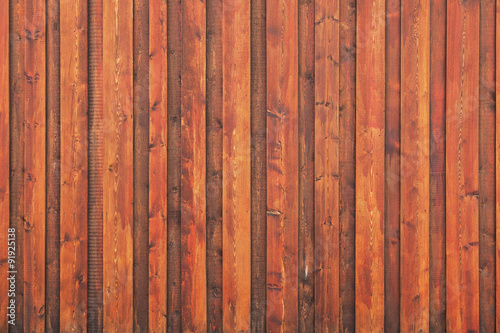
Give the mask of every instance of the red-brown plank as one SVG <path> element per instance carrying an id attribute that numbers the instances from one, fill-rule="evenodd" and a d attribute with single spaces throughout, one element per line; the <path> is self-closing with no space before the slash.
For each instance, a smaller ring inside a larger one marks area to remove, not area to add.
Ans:
<path id="1" fill-rule="evenodd" d="M 268 0 L 267 5 L 267 155 L 267 330 L 272 332 L 297 330 L 298 324 L 298 219 L 298 182 L 299 178 L 298 149 L 298 34 L 297 26 L 298 16 L 298 0 Z"/>
<path id="2" fill-rule="evenodd" d="M 445 181 L 445 137 L 446 61 L 446 0 L 431 0 L 430 7 L 431 22 L 430 55 L 431 59 L 430 78 L 430 192 L 429 228 L 430 232 L 429 279 L 429 312 L 430 330 L 434 332 L 445 331 L 446 319 L 446 314 L 445 310 L 446 304 L 445 235 Z"/>
<path id="3" fill-rule="evenodd" d="M 403 3 L 401 9 L 402 22 L 401 31 L 402 48 L 401 53 L 401 186 L 401 331 L 406 332 L 429 331 L 429 203 L 429 102 L 430 46 L 429 40 L 430 32 L 430 0 L 410 0 Z"/>
<path id="4" fill-rule="evenodd" d="M 25 17 L 24 34 L 26 46 L 25 63 L 25 90 L 26 94 L 25 115 L 25 147 L 24 184 L 25 197 L 24 226 L 24 300 L 25 312 L 24 322 L 26 331 L 35 332 L 41 332 L 45 330 L 45 318 L 44 314 L 45 304 L 45 203 L 46 199 L 45 178 L 46 161 L 45 146 L 46 140 L 45 79 L 46 75 L 45 60 L 45 0 L 27 0 L 25 4 Z"/>
<path id="5" fill-rule="evenodd" d="M 339 97 L 339 1 L 315 0 L 315 197 L 315 329 L 324 332 L 337 332 L 339 327 L 339 276 L 338 272 L 339 262 Z"/>
<path id="6" fill-rule="evenodd" d="M 223 331 L 234 332 L 250 332 L 250 298 L 251 276 L 249 268 L 251 264 L 250 229 L 250 206 L 251 202 L 250 191 L 250 150 L 251 146 L 250 125 L 250 2 L 245 0 L 224 0 L 223 5 L 222 39 L 223 43 L 223 163 L 223 291 Z"/>
<path id="7" fill-rule="evenodd" d="M 479 135 L 478 130 L 479 114 L 478 110 L 479 82 L 479 1 L 455 1 L 449 0 L 447 8 L 447 25 L 446 124 L 446 287 L 446 305 L 447 331 L 454 332 L 479 331 L 479 239 L 478 216 L 479 207 L 478 160 Z"/>
<path id="8" fill-rule="evenodd" d="M 104 215 L 103 228 L 104 331 L 131 331 L 133 327 L 133 166 L 133 116 L 132 85 L 133 57 L 132 24 L 133 8 L 131 0 L 103 0 L 103 73 L 104 117 L 103 200 Z"/>
<path id="9" fill-rule="evenodd" d="M 88 174 L 87 139 L 88 124 L 87 113 L 88 108 L 87 99 L 87 6 L 85 1 L 63 1 L 60 8 L 61 42 L 60 64 L 61 78 L 60 86 L 61 92 L 61 168 L 60 237 L 61 241 L 60 250 L 60 258 L 61 262 L 60 271 L 60 326 L 62 331 L 84 331 L 87 327 L 87 205 Z"/>
<path id="10" fill-rule="evenodd" d="M 205 1 L 182 0 L 182 46 L 183 58 L 181 70 L 181 198 L 181 244 L 182 248 L 181 263 L 182 284 L 181 291 L 182 313 L 182 330 L 195 332 L 206 331 L 207 327 L 206 314 L 206 187 L 206 117 L 205 103 L 206 43 L 206 22 Z"/>
<path id="11" fill-rule="evenodd" d="M 500 238 L 500 103 L 496 103 L 496 119 L 495 124 L 496 134 L 496 142 L 495 146 L 496 150 L 496 171 L 496 215 L 496 259 L 496 292 L 496 330 L 500 332 L 500 288 L 497 287 L 500 286 L 500 242 L 498 241 Z M 496 66 L 495 76 L 496 84 L 496 90 L 495 97 L 498 102 L 500 99 L 500 26 L 500 1 L 496 0 L 496 16 L 495 20 L 496 26 L 496 41 L 495 39 L 496 58 L 495 62 Z"/>
<path id="12" fill-rule="evenodd" d="M 366 1 L 357 0 L 357 10 L 356 106 L 356 261 L 355 276 L 356 284 L 356 332 L 383 331 L 384 327 L 384 151 L 385 125 L 385 49 L 380 45 L 385 45 L 385 1 L 381 0 Z"/>
<path id="13" fill-rule="evenodd" d="M 167 201 L 167 59 L 167 3 L 159 0 L 151 0 L 149 4 L 149 109 L 150 113 L 149 120 L 149 247 L 149 332 L 165 332 L 167 328 Z"/>

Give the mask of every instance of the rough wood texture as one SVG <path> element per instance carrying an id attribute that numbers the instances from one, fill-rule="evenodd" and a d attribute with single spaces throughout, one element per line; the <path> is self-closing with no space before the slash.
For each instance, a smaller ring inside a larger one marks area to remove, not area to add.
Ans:
<path id="1" fill-rule="evenodd" d="M 479 1 L 448 1 L 447 18 L 446 125 L 446 299 L 446 311 L 447 331 L 479 331 L 479 234 L 478 221 L 479 201 L 478 166 L 479 113 L 478 107 L 479 85 Z"/>

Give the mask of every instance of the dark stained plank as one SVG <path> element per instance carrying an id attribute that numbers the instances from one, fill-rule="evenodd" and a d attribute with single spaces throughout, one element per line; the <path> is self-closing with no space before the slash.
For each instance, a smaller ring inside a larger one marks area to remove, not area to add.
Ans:
<path id="1" fill-rule="evenodd" d="M 402 48 L 401 55 L 401 214 L 401 332 L 425 332 L 429 330 L 429 197 L 429 118 L 430 44 L 429 40 L 430 32 L 430 0 L 410 0 L 402 3 L 401 14 L 402 18 L 401 35 Z"/>
<path id="2" fill-rule="evenodd" d="M 340 298 L 340 332 L 353 332 L 355 328 L 355 197 L 355 154 L 356 98 L 356 0 L 349 1 L 340 1 L 340 24 L 339 33 L 340 53 L 339 69 L 340 73 L 339 94 L 340 159 L 340 209 L 339 213 L 340 229 L 339 278 L 340 288 L 339 294 Z"/>
<path id="3" fill-rule="evenodd" d="M 131 0 L 103 0 L 103 7 L 103 71 L 104 117 L 103 200 L 104 215 L 103 228 L 103 247 L 104 331 L 127 332 L 133 329 L 133 121 L 132 85 L 133 81 L 133 33 L 132 24 L 133 8 Z"/>
<path id="4" fill-rule="evenodd" d="M 299 70 L 299 179 L 299 246 L 298 250 L 299 264 L 299 286 L 298 290 L 299 322 L 298 332 L 310 332 L 314 330 L 315 314 L 314 294 L 315 282 L 314 258 L 315 254 L 314 241 L 314 133 L 314 109 L 315 105 L 314 86 L 314 68 L 315 50 L 313 41 L 315 29 L 315 5 L 313 1 L 305 0 L 299 0 L 298 46 Z"/>
<path id="5" fill-rule="evenodd" d="M 281 0 L 270 0 L 266 2 L 267 10 L 267 159 L 267 330 L 272 332 L 279 331 L 296 331 L 298 326 L 298 209 L 298 182 L 299 178 L 298 153 L 299 142 L 298 137 L 298 33 L 297 29 L 298 13 L 298 0 L 287 1 Z"/>
<path id="6" fill-rule="evenodd" d="M 87 327 L 87 257 L 88 161 L 87 75 L 87 4 L 83 1 L 63 1 L 60 8 L 61 12 L 60 20 L 61 36 L 60 41 L 61 45 L 60 62 L 61 82 L 60 80 L 61 108 L 60 120 L 61 128 L 61 159 L 60 180 L 61 184 L 60 195 L 60 237 L 61 241 L 60 252 L 60 325 L 62 331 L 84 331 Z"/>
<path id="7" fill-rule="evenodd" d="M 223 141 L 223 247 L 223 330 L 227 332 L 250 332 L 250 301 L 251 273 L 248 269 L 251 265 L 251 210 L 251 173 L 250 86 L 250 2 L 245 0 L 224 0 L 223 5 L 222 25 L 223 47 Z"/>
<path id="8" fill-rule="evenodd" d="M 24 293 L 24 318 L 25 330 L 31 332 L 43 332 L 45 328 L 45 316 L 39 314 L 44 314 L 45 308 L 45 241 L 46 167 L 46 131 L 46 109 L 45 96 L 46 86 L 45 27 L 45 0 L 27 0 L 25 4 L 25 22 L 23 35 L 25 39 L 26 48 L 25 61 L 25 118 L 24 122 L 25 132 L 24 199 Z"/>
<path id="9" fill-rule="evenodd" d="M 495 256 L 496 252 L 495 245 L 495 128 L 495 9 L 495 0 L 481 0 L 480 4 L 479 59 L 479 120 L 479 318 L 480 332 L 495 332 Z"/>
<path id="10" fill-rule="evenodd" d="M 206 176 L 206 123 L 205 96 L 206 52 L 206 13 L 205 2 L 200 1 L 182 0 L 182 41 L 181 84 L 181 224 L 181 246 L 182 250 L 181 263 L 182 284 L 181 289 L 182 315 L 182 330 L 198 332 L 207 330 L 206 311 Z"/>
<path id="11" fill-rule="evenodd" d="M 386 67 L 386 80 L 385 84 L 386 94 L 386 114 L 385 123 L 386 127 L 385 146 L 385 223 L 384 228 L 385 234 L 384 263 L 384 327 L 389 332 L 398 332 L 400 327 L 400 197 L 400 156 L 401 92 L 401 0 L 388 0 L 386 4 L 386 41 L 385 45 L 386 57 L 385 61 Z"/>
<path id="12" fill-rule="evenodd" d="M 149 332 L 165 332 L 167 328 L 167 142 L 167 62 L 167 3 L 160 0 L 149 1 L 149 113 L 149 224 Z"/>
<path id="13" fill-rule="evenodd" d="M 479 331 L 479 229 L 478 225 L 479 195 L 478 175 L 479 171 L 478 146 L 479 98 L 479 1 L 448 1 L 447 12 L 447 31 L 446 118 L 446 289 L 446 305 L 447 331 L 475 332 Z"/>
<path id="14" fill-rule="evenodd" d="M 357 17 L 356 100 L 356 243 L 356 265 L 355 269 L 356 291 L 356 332 L 383 331 L 384 325 L 384 151 L 385 125 L 385 50 L 379 46 L 385 44 L 385 14 L 385 1 L 381 0 L 367 1 L 358 0 L 357 5 Z"/>
<path id="15" fill-rule="evenodd" d="M 446 188 L 445 167 L 445 132 L 446 66 L 446 19 L 446 0 L 431 0 L 430 7 L 431 22 L 430 37 L 430 55 L 431 59 L 430 78 L 430 175 L 429 240 L 429 319 L 429 327 L 431 332 L 440 332 L 445 331 L 446 319 L 446 268 L 445 264 L 446 224 L 445 192 Z"/>
<path id="16" fill-rule="evenodd" d="M 339 136 L 339 10 L 339 1 L 315 0 L 315 132 L 315 299 L 315 330 L 326 332 L 337 332 L 339 327 L 339 276 L 338 272 L 339 262 Z"/>
<path id="17" fill-rule="evenodd" d="M 252 274 L 251 289 L 251 332 L 258 332 L 266 331 L 266 300 L 267 292 L 266 285 L 267 245 L 266 241 L 267 229 L 267 172 L 266 115 L 266 0 L 251 0 L 251 138 L 251 217 L 251 270 Z"/>

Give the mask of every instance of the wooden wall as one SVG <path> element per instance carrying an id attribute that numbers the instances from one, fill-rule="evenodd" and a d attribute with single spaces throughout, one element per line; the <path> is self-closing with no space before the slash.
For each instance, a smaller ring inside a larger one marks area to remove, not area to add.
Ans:
<path id="1" fill-rule="evenodd" d="M 500 328 L 500 240 L 500 145 L 500 56 L 500 1 L 490 0 L 4 0 L 0 5 L 0 332 L 106 332 L 494 332 Z M 16 326 L 8 325 L 7 312 L 12 298 L 16 306 Z M 7 297 L 11 270 L 16 277 L 15 298 Z M 7 245 L 8 229 L 15 233 L 15 256 Z"/>

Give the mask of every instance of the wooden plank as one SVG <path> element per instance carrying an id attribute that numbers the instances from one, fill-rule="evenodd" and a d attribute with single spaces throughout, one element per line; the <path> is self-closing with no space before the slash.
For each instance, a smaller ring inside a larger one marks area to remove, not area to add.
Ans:
<path id="1" fill-rule="evenodd" d="M 133 326 L 133 242 L 132 238 L 133 228 L 133 133 L 132 74 L 133 43 L 132 18 L 133 10 L 132 1 L 104 0 L 103 5 L 103 67 L 104 117 L 103 199 L 104 216 L 103 227 L 103 245 L 104 331 L 131 331 Z"/>
<path id="2" fill-rule="evenodd" d="M 206 13 L 205 2 L 185 0 L 182 3 L 182 40 L 181 85 L 181 212 L 181 246 L 182 250 L 181 263 L 182 284 L 181 289 L 182 315 L 182 331 L 207 331 L 206 313 L 206 150 L 205 83 L 206 64 Z"/>
<path id="3" fill-rule="evenodd" d="M 386 40 L 385 47 L 386 57 L 385 61 L 386 67 L 386 80 L 385 84 L 386 94 L 386 114 L 385 123 L 386 127 L 385 146 L 385 223 L 384 228 L 385 234 L 384 263 L 384 327 L 389 332 L 397 332 L 400 328 L 400 201 L 400 156 L 401 92 L 401 1 L 397 0 L 386 1 Z"/>
<path id="4" fill-rule="evenodd" d="M 12 239 L 8 237 L 10 213 L 9 204 L 10 197 L 9 188 L 9 176 L 10 170 L 9 165 L 10 161 L 9 156 L 9 90 L 9 6 L 9 2 L 5 1 L 0 4 L 0 62 L 0 243 L 4 245 L 0 249 L 0 292 L 3 296 L 0 301 L 0 318 L 4 318 L 0 323 L 0 331 L 8 332 L 8 324 L 10 309 L 6 309 L 10 304 L 9 291 L 10 283 L 7 279 L 9 276 L 8 271 L 10 271 L 8 258 Z"/>
<path id="5" fill-rule="evenodd" d="M 225 0 L 223 4 L 222 27 L 223 55 L 223 155 L 223 251 L 223 331 L 250 332 L 250 296 L 251 278 L 250 269 L 245 269 L 251 266 L 250 212 L 251 196 L 250 151 L 251 147 L 250 122 L 250 2 L 245 0 Z"/>
<path id="6" fill-rule="evenodd" d="M 401 11 L 402 20 L 401 33 L 401 41 L 403 46 L 401 52 L 401 187 L 401 331 L 405 332 L 424 331 L 429 331 L 429 203 L 429 111 L 430 47 L 429 39 L 430 33 L 430 0 L 410 0 L 402 4 Z"/>
<path id="7" fill-rule="evenodd" d="M 149 1 L 149 139 L 149 332 L 165 332 L 167 328 L 167 199 L 167 89 L 167 2 L 158 0 Z"/>
<path id="8" fill-rule="evenodd" d="M 479 115 L 478 110 L 479 66 L 479 2 L 475 1 L 467 2 L 447 1 L 447 33 L 446 120 L 446 234 L 446 303 L 447 331 L 479 331 L 479 254 L 478 201 L 479 197 L 478 178 L 478 137 L 478 127 Z"/>
<path id="9" fill-rule="evenodd" d="M 446 221 L 445 192 L 446 188 L 445 167 L 445 117 L 446 111 L 445 107 L 446 91 L 446 22 L 443 18 L 446 14 L 446 0 L 431 0 L 430 6 L 431 24 L 430 32 L 431 36 L 430 54 L 431 60 L 430 79 L 430 194 L 429 227 L 430 231 L 429 252 L 429 281 L 430 285 L 429 294 L 429 327 L 432 332 L 445 332 L 446 318 L 446 271 L 445 267 Z"/>
<path id="10" fill-rule="evenodd" d="M 299 161 L 300 168 L 299 173 L 299 245 L 298 249 L 299 271 L 298 306 L 299 332 L 310 332 L 314 330 L 315 316 L 315 303 L 314 299 L 315 281 L 314 258 L 315 254 L 314 231 L 314 188 L 315 184 L 314 175 L 314 126 L 315 120 L 314 116 L 315 100 L 314 90 L 315 86 L 314 80 L 315 50 L 313 41 L 315 30 L 315 3 L 308 0 L 299 0 L 298 47 L 299 69 Z"/>
<path id="11" fill-rule="evenodd" d="M 383 331 L 384 323 L 384 162 L 385 112 L 385 50 L 379 46 L 385 44 L 385 1 L 380 0 L 368 1 L 361 1 L 357 2 L 357 23 L 356 94 L 356 244 L 356 265 L 355 269 L 356 291 L 356 332 Z"/>
<path id="12" fill-rule="evenodd" d="M 339 133 L 339 1 L 317 0 L 315 4 L 315 230 L 315 329 L 326 332 L 330 331 L 337 332 L 339 327 L 339 276 L 338 272 L 339 262 Z"/>
<path id="13" fill-rule="evenodd" d="M 495 244 L 495 100 L 495 0 L 483 0 L 480 2 L 479 61 L 479 169 L 479 281 L 479 323 L 480 331 L 487 332 L 495 332 L 495 255 L 496 251 Z"/>
<path id="14" fill-rule="evenodd" d="M 60 312 L 60 325 L 63 331 L 84 331 L 87 327 L 87 205 L 88 174 L 87 137 L 88 126 L 87 111 L 87 6 L 85 1 L 80 0 L 61 3 L 61 54 L 60 52 L 61 76 L 60 86 L 61 92 L 61 171 L 60 236 L 61 241 L 60 250 L 61 262 L 60 279 Z"/>
<path id="15" fill-rule="evenodd" d="M 223 94 L 222 79 L 223 81 L 222 62 L 223 55 L 222 46 L 222 0 L 207 1 L 206 25 L 207 29 L 206 61 L 207 65 L 207 82 L 206 91 L 207 95 L 206 106 L 207 132 L 207 212 L 207 322 L 209 332 L 219 332 L 223 330 L 223 321 L 222 298 L 223 281 L 222 236 L 223 231 L 222 222 L 222 190 L 223 186 L 222 181 L 223 177 L 222 166 L 223 134 L 222 130 L 223 116 L 222 98 Z"/>
<path id="16" fill-rule="evenodd" d="M 252 141 L 251 154 L 251 214 L 252 232 L 251 241 L 252 247 L 251 270 L 252 274 L 251 289 L 251 328 L 253 332 L 266 331 L 266 300 L 267 290 L 266 286 L 267 246 L 266 240 L 267 230 L 267 176 L 266 169 L 267 165 L 266 120 L 266 103 L 267 99 L 266 80 L 266 0 L 251 0 L 251 132 Z"/>
<path id="17" fill-rule="evenodd" d="M 298 324 L 298 256 L 298 176 L 298 54 L 298 32 L 297 28 L 298 14 L 298 1 L 271 0 L 266 2 L 267 40 L 267 330 L 272 332 L 279 331 L 296 331 Z"/>
<path id="18" fill-rule="evenodd" d="M 24 231 L 25 235 L 24 242 L 24 282 L 25 330 L 32 332 L 42 332 L 45 328 L 45 316 L 40 316 L 40 313 L 44 313 L 45 303 L 45 202 L 46 198 L 45 185 L 45 157 L 45 146 L 46 138 L 45 127 L 46 123 L 45 104 L 45 79 L 46 75 L 45 60 L 45 0 L 27 0 L 25 4 L 25 27 L 24 34 L 26 46 L 25 63 L 25 96 L 26 100 L 25 111 L 25 158 L 24 173 L 25 177 L 24 188 L 25 192 Z"/>
<path id="19" fill-rule="evenodd" d="M 340 297 L 340 332 L 355 332 L 355 172 L 356 158 L 355 154 L 356 122 L 356 1 L 340 1 L 340 7 L 339 29 L 340 57 L 339 72 L 340 78 L 339 91 L 340 159 L 340 209 L 339 213 L 340 229 L 340 265 L 339 269 Z"/>
<path id="20" fill-rule="evenodd" d="M 495 146 L 496 150 L 495 154 L 496 163 L 495 167 L 496 183 L 496 227 L 496 240 L 500 240 L 500 160 L 500 103 L 496 103 L 496 123 L 495 127 L 496 131 Z M 496 15 L 495 19 L 496 29 L 496 38 L 495 42 L 496 54 L 496 69 L 495 73 L 496 85 L 496 92 L 495 96 L 497 101 L 500 100 L 500 24 L 500 6 L 498 0 L 496 2 Z M 500 286 L 500 242 L 496 241 L 496 278 L 495 276 L 496 284 L 496 330 L 500 332 L 500 288 L 497 286 Z"/>

